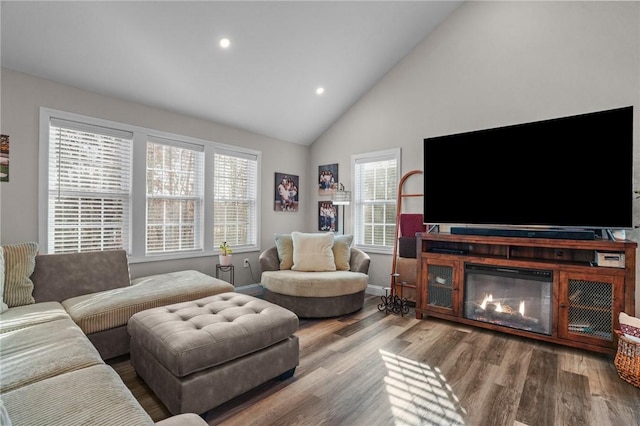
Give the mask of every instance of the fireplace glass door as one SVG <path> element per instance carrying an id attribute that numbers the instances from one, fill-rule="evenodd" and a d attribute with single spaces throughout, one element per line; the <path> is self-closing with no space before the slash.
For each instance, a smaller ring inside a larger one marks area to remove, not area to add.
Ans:
<path id="1" fill-rule="evenodd" d="M 465 264 L 464 311 L 465 318 L 483 322 L 547 335 L 551 335 L 551 303 L 553 275 L 553 271 L 469 264 Z"/>

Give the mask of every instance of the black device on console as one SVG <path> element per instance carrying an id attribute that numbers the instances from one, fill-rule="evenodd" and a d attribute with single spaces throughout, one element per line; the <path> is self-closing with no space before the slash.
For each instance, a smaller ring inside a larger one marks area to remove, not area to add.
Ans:
<path id="1" fill-rule="evenodd" d="M 563 239 L 588 240 L 592 240 L 596 238 L 596 232 L 593 230 L 574 230 L 564 229 L 560 230 L 542 229 L 510 229 L 504 228 L 451 227 L 450 234 L 465 235 L 494 236 L 513 237 L 536 238 Z"/>

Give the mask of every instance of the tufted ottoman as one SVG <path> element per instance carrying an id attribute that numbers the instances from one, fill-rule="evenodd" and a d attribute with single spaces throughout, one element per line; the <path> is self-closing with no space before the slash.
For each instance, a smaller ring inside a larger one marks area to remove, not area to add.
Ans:
<path id="1" fill-rule="evenodd" d="M 135 370 L 173 414 L 192 412 L 201 414 L 247 391 L 276 377 L 287 378 L 292 376 L 299 360 L 299 340 L 294 334 L 298 328 L 298 317 L 291 311 L 261 299 L 233 292 L 228 292 L 196 300 L 150 309 L 134 314 L 128 322 L 128 331 L 131 337 L 131 361 Z"/>

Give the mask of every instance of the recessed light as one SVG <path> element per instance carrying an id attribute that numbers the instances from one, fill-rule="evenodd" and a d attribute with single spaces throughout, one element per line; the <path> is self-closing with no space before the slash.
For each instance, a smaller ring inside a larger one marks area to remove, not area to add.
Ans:
<path id="1" fill-rule="evenodd" d="M 226 37 L 223 37 L 219 39 L 219 46 L 225 49 L 229 47 L 231 42 L 230 43 L 230 39 Z"/>
<path id="2" fill-rule="evenodd" d="M 318 95 L 322 95 L 325 91 L 326 90 L 322 87 L 318 87 L 316 90 L 316 94 Z"/>

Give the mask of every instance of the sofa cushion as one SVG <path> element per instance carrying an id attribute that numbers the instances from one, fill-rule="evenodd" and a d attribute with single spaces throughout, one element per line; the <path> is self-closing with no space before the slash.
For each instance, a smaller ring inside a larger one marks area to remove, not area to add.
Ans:
<path id="1" fill-rule="evenodd" d="M 365 273 L 345 271 L 321 272 L 303 272 L 290 270 L 288 271 L 266 271 L 262 273 L 262 285 L 267 289 L 272 292 L 286 295 L 304 297 L 330 297 L 353 294 L 363 291 L 367 288 L 368 282 L 368 277 Z"/>
<path id="2" fill-rule="evenodd" d="M 234 290 L 233 285 L 194 270 L 186 270 L 145 277 L 133 280 L 131 286 L 73 297 L 62 302 L 64 307 L 72 318 L 86 334 L 94 333 L 126 325 L 133 314 L 143 310 L 175 303 L 192 300 Z"/>
<path id="3" fill-rule="evenodd" d="M 334 237 L 333 252 L 336 270 L 349 271 L 350 269 L 351 246 L 353 239 L 353 235 L 340 235 Z"/>
<path id="4" fill-rule="evenodd" d="M 132 339 L 149 352 L 160 363 L 175 376 L 180 377 L 218 365 L 263 349 L 286 339 L 298 330 L 298 318 L 293 312 L 264 300 L 237 293 L 223 293 L 214 296 L 139 312 L 132 317 L 128 324 L 128 329 Z"/>
<path id="5" fill-rule="evenodd" d="M 115 371 L 110 366 L 100 364 L 62 374 L 3 393 L 2 398 L 11 419 L 14 425 L 154 425 L 153 421 L 134 397 Z"/>
<path id="6" fill-rule="evenodd" d="M 335 261 L 332 249 L 333 247 L 334 237 L 333 233 L 305 233 L 294 231 L 291 235 L 293 242 L 293 265 L 291 269 L 295 271 L 336 271 Z"/>
<path id="7" fill-rule="evenodd" d="M 30 278 L 35 268 L 35 260 L 38 250 L 38 244 L 34 242 L 27 242 L 27 243 L 4 245 L 3 248 L 5 264 L 4 269 L 5 279 L 3 301 L 10 307 L 20 306 L 34 303 L 35 301 L 32 293 L 34 286 Z"/>
<path id="8" fill-rule="evenodd" d="M 5 272 L 4 249 L 0 245 L 0 313 L 5 312 L 8 308 L 7 304 L 4 301 L 4 290 Z"/>
<path id="9" fill-rule="evenodd" d="M 69 315 L 61 304 L 57 302 L 44 302 L 10 308 L 0 315 L 0 333 L 4 333 L 18 329 L 24 328 L 39 324 L 62 319 L 70 319 Z"/>
<path id="10" fill-rule="evenodd" d="M 275 234 L 275 241 L 278 254 L 278 257 L 280 261 L 280 270 L 286 270 L 290 269 L 293 265 L 293 242 L 292 238 L 290 234 Z"/>
<path id="11" fill-rule="evenodd" d="M 71 371 L 93 365 L 103 364 L 101 357 L 79 328 L 70 318 L 67 318 L 40 324 L 0 334 L 0 362 L 3 366 L 0 370 L 0 394 L 29 384 Z"/>
<path id="12" fill-rule="evenodd" d="M 69 298 L 91 293 L 129 286 L 131 284 L 127 254 L 125 250 L 105 250 L 91 252 L 48 254 L 38 255 L 35 260 L 35 268 L 31 277 L 34 284 L 33 295 L 36 302 L 56 301 L 61 302 Z"/>

